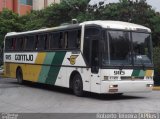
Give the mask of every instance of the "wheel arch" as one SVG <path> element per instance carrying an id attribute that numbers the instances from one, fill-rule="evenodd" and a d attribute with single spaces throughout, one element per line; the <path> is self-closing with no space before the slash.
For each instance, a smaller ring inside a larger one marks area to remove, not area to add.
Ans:
<path id="1" fill-rule="evenodd" d="M 81 76 L 80 73 L 76 70 L 72 72 L 69 79 L 69 88 L 71 88 L 71 89 L 73 88 L 73 81 L 74 79 L 73 79 L 74 77 L 77 74 Z M 82 83 L 83 83 L 83 80 L 82 80 Z M 83 78 L 81 77 L 81 78 Z"/>
<path id="2" fill-rule="evenodd" d="M 22 70 L 23 69 L 19 66 L 17 66 L 16 71 L 16 79 L 17 77 L 17 73 L 20 69 L 21 73 L 23 73 Z"/>

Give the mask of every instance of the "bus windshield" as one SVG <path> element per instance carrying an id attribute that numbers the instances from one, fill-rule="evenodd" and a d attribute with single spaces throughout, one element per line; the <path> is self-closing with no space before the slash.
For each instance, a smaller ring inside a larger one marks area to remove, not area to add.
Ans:
<path id="1" fill-rule="evenodd" d="M 151 38 L 150 34 L 142 33 L 138 33 L 134 32 L 132 33 L 133 49 L 133 56 L 134 64 L 137 65 L 141 65 L 145 64 L 146 65 L 151 65 L 152 63 L 151 47 Z"/>
<path id="2" fill-rule="evenodd" d="M 150 34 L 144 33 L 133 32 L 121 31 L 105 31 L 105 39 L 104 37 L 105 42 L 104 49 L 102 57 L 102 66 L 133 66 L 133 64 L 136 66 L 145 66 L 152 65 L 152 61 L 151 46 L 151 38 Z"/>

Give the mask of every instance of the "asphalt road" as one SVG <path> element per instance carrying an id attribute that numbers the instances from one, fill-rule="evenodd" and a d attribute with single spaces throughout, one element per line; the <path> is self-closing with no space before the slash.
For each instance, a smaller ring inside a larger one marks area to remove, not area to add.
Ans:
<path id="1" fill-rule="evenodd" d="M 160 111 L 160 91 L 154 91 L 150 93 L 127 93 L 122 96 L 117 97 L 117 96 L 100 95 L 91 93 L 87 93 L 85 97 L 77 97 L 71 93 L 73 92 L 68 89 L 38 84 L 26 83 L 24 85 L 20 85 L 16 83 L 16 80 L 12 79 L 4 79 L 0 78 L 0 112 L 4 112 L 27 113 L 31 113 L 29 112 L 36 113 L 96 113 L 100 112 L 117 113 L 145 113 L 149 112 L 150 113 L 159 113 Z"/>

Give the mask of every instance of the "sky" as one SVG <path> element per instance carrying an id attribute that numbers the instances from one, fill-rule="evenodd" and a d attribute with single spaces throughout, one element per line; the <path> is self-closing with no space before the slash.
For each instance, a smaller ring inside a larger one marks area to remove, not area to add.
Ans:
<path id="1" fill-rule="evenodd" d="M 160 0 L 147 0 L 148 4 L 152 6 L 152 8 L 159 12 L 160 12 Z M 120 1 L 118 0 L 91 0 L 90 3 L 91 4 L 95 4 L 99 2 L 100 1 L 105 1 L 105 3 L 116 2 Z"/>

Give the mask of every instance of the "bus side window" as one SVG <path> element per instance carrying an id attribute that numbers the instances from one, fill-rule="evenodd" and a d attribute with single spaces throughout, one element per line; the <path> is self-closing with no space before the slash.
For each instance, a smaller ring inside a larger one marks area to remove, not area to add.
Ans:
<path id="1" fill-rule="evenodd" d="M 68 48 L 73 49 L 75 49 L 80 48 L 80 44 L 81 32 L 80 30 L 76 30 L 72 31 L 69 31 L 68 34 Z"/>
<path id="2" fill-rule="evenodd" d="M 24 44 L 24 40 L 22 36 L 21 38 L 17 38 L 16 43 L 16 50 L 23 50 Z"/>
<path id="3" fill-rule="evenodd" d="M 11 50 L 12 46 L 12 39 L 10 38 L 6 38 L 5 43 L 5 49 L 6 51 Z"/>
<path id="4" fill-rule="evenodd" d="M 49 48 L 49 35 L 47 34 L 44 36 L 45 40 L 45 50 L 48 50 Z"/>
<path id="5" fill-rule="evenodd" d="M 38 36 L 35 36 L 35 40 L 34 49 L 37 50 L 38 50 L 38 45 L 39 39 L 38 41 Z"/>
<path id="6" fill-rule="evenodd" d="M 59 45 L 60 41 L 59 43 L 60 37 L 60 33 L 53 33 L 49 34 L 49 49 L 58 49 L 59 47 Z"/>
<path id="7" fill-rule="evenodd" d="M 77 38 L 76 43 L 76 47 L 79 48 L 80 48 L 81 41 L 80 43 L 81 39 L 81 30 L 78 30 L 77 36 L 76 40 Z"/>
<path id="8" fill-rule="evenodd" d="M 33 50 L 35 45 L 35 36 L 30 36 L 26 37 L 26 44 L 25 49 L 28 50 Z"/>
<path id="9" fill-rule="evenodd" d="M 44 35 L 38 35 L 36 41 L 36 50 L 45 50 L 46 49 L 46 45 L 47 35 L 46 34 Z"/>
<path id="10" fill-rule="evenodd" d="M 63 32 L 60 33 L 59 48 L 63 48 L 61 49 L 65 48 L 65 36 Z"/>
<path id="11" fill-rule="evenodd" d="M 27 38 L 25 35 L 24 40 L 24 46 L 23 50 L 28 50 L 26 48 Z"/>
<path id="12" fill-rule="evenodd" d="M 91 64 L 91 59 L 92 61 L 91 56 L 91 41 L 97 39 L 98 35 L 100 34 L 100 30 L 96 27 L 87 27 L 86 29 L 85 27 L 84 41 L 84 46 L 83 50 L 84 56 L 88 64 Z M 97 45 L 98 47 L 98 44 Z"/>
<path id="13" fill-rule="evenodd" d="M 11 50 L 15 50 L 16 44 L 16 38 L 12 38 L 12 43 Z"/>
<path id="14" fill-rule="evenodd" d="M 85 31 L 85 37 L 98 36 L 100 34 L 100 30 L 98 28 L 94 27 L 89 27 L 91 28 L 86 28 Z"/>
<path id="15" fill-rule="evenodd" d="M 68 32 L 65 32 L 64 35 L 64 47 L 65 49 L 68 48 Z"/>

